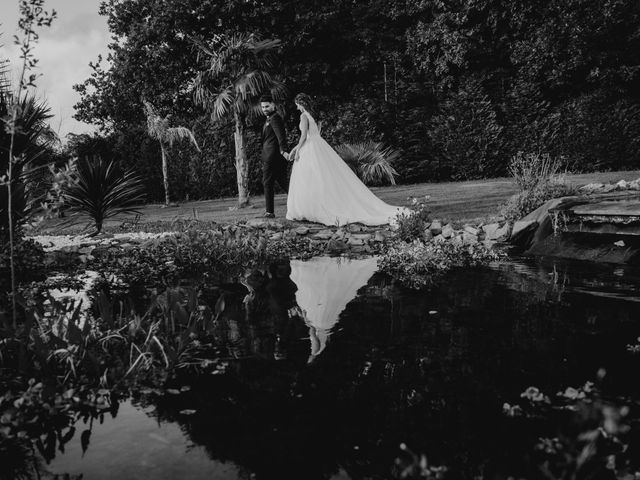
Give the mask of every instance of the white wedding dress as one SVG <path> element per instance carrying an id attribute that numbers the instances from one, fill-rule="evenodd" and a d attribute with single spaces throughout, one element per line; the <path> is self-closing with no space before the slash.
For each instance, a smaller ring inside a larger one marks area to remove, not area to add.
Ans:
<path id="1" fill-rule="evenodd" d="M 291 260 L 291 280 L 297 285 L 296 300 L 302 312 L 303 319 L 310 329 L 311 353 L 310 362 L 324 351 L 330 336 L 337 324 L 341 313 L 357 295 L 358 290 L 367 284 L 369 280 L 377 270 L 377 259 L 373 257 L 358 259 L 352 259 L 337 257 L 316 257 L 306 261 L 296 260 Z"/>
<path id="2" fill-rule="evenodd" d="M 398 213 L 406 211 L 405 207 L 398 207 L 387 204 L 373 194 L 327 142 L 321 136 L 316 122 L 307 111 L 301 114 L 307 117 L 309 126 L 306 140 L 299 151 L 299 159 L 293 164 L 288 193 L 286 218 L 290 220 L 305 220 L 332 226 L 339 226 L 351 223 L 360 223 L 371 226 L 389 224 L 393 224 Z"/>

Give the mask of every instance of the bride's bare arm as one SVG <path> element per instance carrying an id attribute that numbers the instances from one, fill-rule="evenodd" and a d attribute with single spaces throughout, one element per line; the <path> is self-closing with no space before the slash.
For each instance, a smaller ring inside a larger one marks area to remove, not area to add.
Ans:
<path id="1" fill-rule="evenodd" d="M 289 156 L 293 156 L 293 160 L 297 160 L 299 149 L 302 147 L 306 140 L 309 125 L 307 116 L 302 113 L 301 118 L 300 128 L 301 132 L 300 139 L 298 143 Z"/>

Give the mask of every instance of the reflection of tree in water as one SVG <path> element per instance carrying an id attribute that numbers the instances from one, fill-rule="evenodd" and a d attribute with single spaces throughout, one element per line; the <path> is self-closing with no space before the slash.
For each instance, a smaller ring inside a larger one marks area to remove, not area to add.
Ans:
<path id="1" fill-rule="evenodd" d="M 193 441 L 206 447 L 214 458 L 230 459 L 258 473 L 258 478 L 327 478 L 341 467 L 354 479 L 388 472 L 400 442 L 407 442 L 414 450 L 427 452 L 432 463 L 452 466 L 463 479 L 484 473 L 486 479 L 508 474 L 528 475 L 535 466 L 525 464 L 533 440 L 553 426 L 543 422 L 535 426 L 511 421 L 502 415 L 502 403 L 516 399 L 531 384 L 550 392 L 591 379 L 603 361 L 609 370 L 624 370 L 623 338 L 633 338 L 627 319 L 639 312 L 637 305 L 593 302 L 583 297 L 562 302 L 544 293 L 544 280 L 552 270 L 537 272 L 534 280 L 541 294 L 530 295 L 516 270 L 454 271 L 440 287 L 416 293 L 392 287 L 379 275 L 341 313 L 338 331 L 334 321 L 324 325 L 331 338 L 312 365 L 305 365 L 303 353 L 310 345 L 300 334 L 301 321 L 294 322 L 297 331 L 280 361 L 273 361 L 270 355 L 240 361 L 231 375 L 194 385 L 193 399 L 179 405 L 163 405 L 167 412 L 193 407 L 198 412 L 183 424 Z M 597 316 L 612 318 L 610 324 L 589 325 L 588 317 L 595 308 Z M 637 387 L 616 383 L 615 389 L 634 391 Z M 296 300 L 303 298 L 297 284 Z"/>
<path id="2" fill-rule="evenodd" d="M 470 478 L 481 473 L 489 479 L 518 473 L 526 477 L 532 467 L 522 462 L 531 448 L 531 439 L 548 432 L 550 426 L 515 423 L 502 415 L 502 403 L 513 401 L 530 384 L 549 392 L 592 379 L 596 369 L 604 364 L 610 372 L 625 370 L 624 341 L 636 338 L 639 329 L 629 321 L 640 314 L 638 305 L 572 293 L 566 287 L 561 297 L 542 295 L 549 269 L 534 273 L 532 290 L 539 289 L 540 294 L 531 295 L 517 269 L 452 272 L 442 285 L 429 291 L 413 292 L 395 287 L 377 273 L 354 301 L 342 299 L 339 329 L 334 318 L 314 317 L 316 326 L 326 329 L 325 345 L 311 366 L 306 363 L 309 355 L 309 325 L 291 313 L 297 306 L 311 312 L 329 288 L 335 287 L 325 270 L 318 268 L 322 281 L 293 283 L 288 265 L 276 265 L 248 273 L 241 290 L 230 286 L 226 309 L 214 334 L 220 344 L 236 359 L 227 375 L 181 378 L 193 388 L 178 396 L 168 395 L 152 398 L 159 419 L 178 422 L 194 443 L 203 445 L 214 459 L 230 460 L 262 478 L 328 478 L 342 467 L 354 479 L 388 473 L 400 442 L 406 442 L 415 451 L 427 453 L 431 462 L 452 466 L 459 477 Z M 612 387 L 614 391 L 627 391 L 638 398 L 638 386 L 625 384 L 621 377 Z M 193 416 L 180 415 L 182 409 L 197 410 Z M 337 288 L 341 296 L 349 289 Z M 317 302 L 303 300 L 308 295 Z"/>

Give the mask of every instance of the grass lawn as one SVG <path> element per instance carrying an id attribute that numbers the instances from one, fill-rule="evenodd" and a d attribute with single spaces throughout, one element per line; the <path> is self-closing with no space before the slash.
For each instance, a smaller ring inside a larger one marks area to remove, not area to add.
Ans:
<path id="1" fill-rule="evenodd" d="M 475 222 L 484 221 L 498 214 L 499 207 L 518 190 L 510 177 L 496 179 L 460 182 L 428 183 L 372 188 L 374 192 L 387 203 L 398 205 L 408 205 L 408 197 L 417 197 L 429 195 L 434 217 L 457 222 Z M 180 219 L 188 219 L 196 217 L 202 221 L 213 221 L 219 223 L 229 223 L 259 217 L 264 213 L 264 196 L 257 196 L 252 198 L 253 207 L 240 210 L 229 210 L 236 205 L 236 197 L 186 202 L 174 207 L 162 208 L 162 204 L 148 204 L 143 207 L 140 222 L 169 222 Z M 611 172 L 567 175 L 567 180 L 576 185 L 582 185 L 593 182 L 616 182 L 622 179 L 629 181 L 640 178 L 640 170 L 635 171 Z M 280 194 L 275 198 L 276 215 L 279 219 L 286 216 L 286 195 Z M 106 229 L 120 225 L 127 217 L 116 217 L 105 222 Z M 66 233 L 57 231 L 53 222 L 41 229 L 57 233 Z M 78 230 L 77 226 L 64 229 L 69 232 Z"/>

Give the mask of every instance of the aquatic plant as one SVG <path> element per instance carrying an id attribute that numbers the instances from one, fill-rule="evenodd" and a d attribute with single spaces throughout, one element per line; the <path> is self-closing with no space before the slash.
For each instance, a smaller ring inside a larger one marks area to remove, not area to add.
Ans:
<path id="1" fill-rule="evenodd" d="M 454 268 L 463 267 L 474 267 L 487 264 L 503 258 L 504 254 L 481 244 L 464 245 L 452 242 L 423 242 L 416 239 L 413 243 L 395 242 L 381 255 L 379 262 L 379 268 L 405 285 L 414 288 L 421 288 L 432 284 L 444 273 Z"/>
<path id="2" fill-rule="evenodd" d="M 635 422 L 630 416 L 630 408 L 617 400 L 604 398 L 599 388 L 592 382 L 586 382 L 582 387 L 566 387 L 555 395 L 546 395 L 535 387 L 528 387 L 521 395 L 522 401 L 514 404 L 504 403 L 503 412 L 510 417 L 543 420 L 553 415 L 555 419 L 556 431 L 548 429 L 548 436 L 541 436 L 533 447 L 532 459 L 546 478 L 557 480 L 567 480 L 577 478 L 605 478 L 620 479 L 637 478 L 640 466 L 633 457 L 633 451 L 630 447 L 630 425 Z M 601 369 L 598 374 L 599 383 L 607 373 Z"/>

